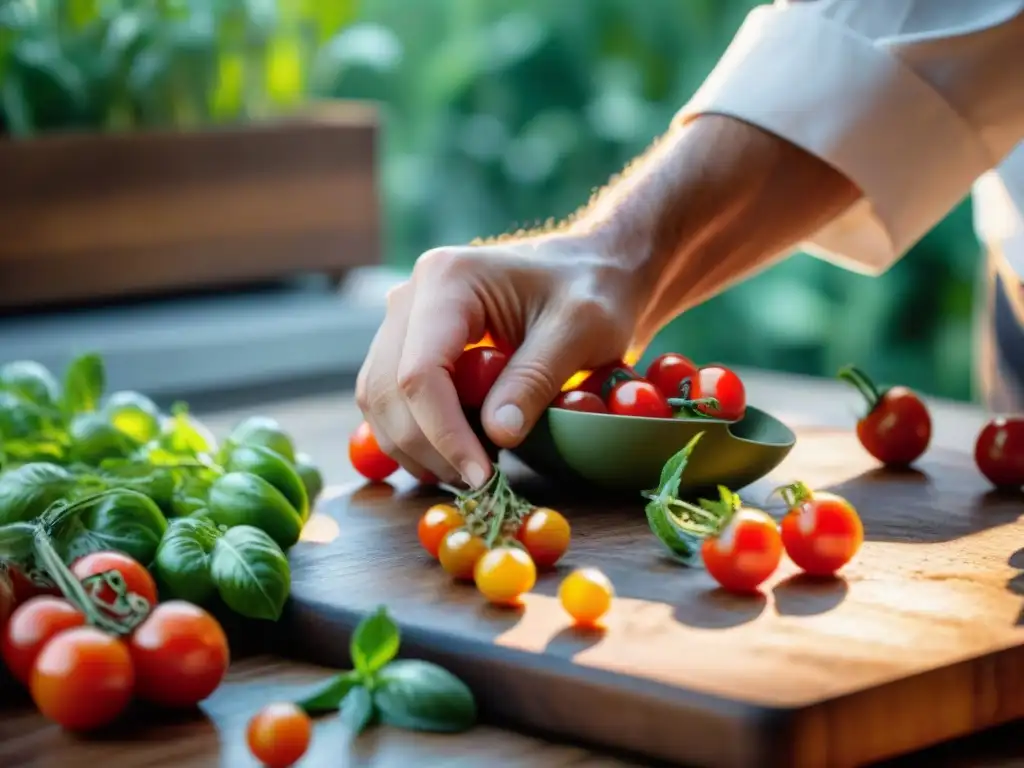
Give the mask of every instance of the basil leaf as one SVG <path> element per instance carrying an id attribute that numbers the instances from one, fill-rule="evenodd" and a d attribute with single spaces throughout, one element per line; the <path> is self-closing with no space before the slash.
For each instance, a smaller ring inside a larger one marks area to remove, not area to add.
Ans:
<path id="1" fill-rule="evenodd" d="M 236 426 L 230 434 L 228 440 L 237 445 L 259 445 L 270 449 L 284 458 L 290 463 L 295 463 L 295 450 L 293 441 L 276 420 L 265 416 L 253 416 L 245 420 Z"/>
<path id="2" fill-rule="evenodd" d="M 157 441 L 159 447 L 173 454 L 187 456 L 196 456 L 202 453 L 213 454 L 216 450 L 216 440 L 210 431 L 199 421 L 189 414 L 187 406 L 183 403 L 177 403 L 172 406 L 172 416 L 164 421 Z"/>
<path id="3" fill-rule="evenodd" d="M 667 461 L 662 470 L 657 495 L 675 497 L 678 493 L 682 475 L 691 454 L 696 445 L 704 433 L 700 432 L 691 439 L 685 447 Z"/>
<path id="4" fill-rule="evenodd" d="M 191 518 L 174 519 L 169 525 L 156 553 L 153 571 L 160 585 L 161 596 L 181 599 L 199 605 L 207 604 L 215 595 L 216 589 L 211 572 L 211 557 L 221 533 L 213 524 L 204 520 Z"/>
<path id="5" fill-rule="evenodd" d="M 66 496 L 73 488 L 76 482 L 74 476 L 58 465 L 42 462 L 26 464 L 0 474 L 0 525 L 31 520 L 37 517 L 56 501 Z"/>
<path id="6" fill-rule="evenodd" d="M 207 503 L 211 519 L 230 528 L 239 525 L 253 526 L 265 531 L 283 548 L 288 549 L 299 540 L 303 524 L 299 514 L 278 489 L 262 478 L 248 472 L 229 472 L 216 480 L 211 486 L 208 494 Z"/>
<path id="7" fill-rule="evenodd" d="M 309 516 L 309 502 L 305 486 L 294 466 L 279 454 L 263 445 L 244 445 L 231 446 L 224 468 L 231 472 L 246 472 L 259 477 L 271 484 L 283 495 L 299 515 L 301 521 L 305 522 Z"/>
<path id="8" fill-rule="evenodd" d="M 86 552 L 109 549 L 124 552 L 143 565 L 152 563 L 167 527 L 167 522 L 159 508 L 151 498 L 134 491 L 122 489 L 114 491 L 81 514 L 81 519 L 83 541 L 77 546 L 73 541 L 68 547 L 79 555 Z"/>
<path id="9" fill-rule="evenodd" d="M 159 409 L 151 399 L 139 393 L 131 391 L 121 391 L 112 393 L 103 405 L 102 412 L 114 427 L 138 443 L 143 444 L 158 436 L 161 426 L 161 415 Z"/>
<path id="10" fill-rule="evenodd" d="M 8 439 L 37 439 L 47 426 L 47 414 L 41 407 L 19 395 L 12 392 L 0 390 L 0 437 Z"/>
<path id="11" fill-rule="evenodd" d="M 452 732 L 465 730 L 475 725 L 477 714 L 475 700 L 469 688 L 450 672 L 436 665 L 420 660 L 399 660 L 389 664 L 378 673 L 374 696 L 374 703 L 382 721 L 397 727 L 423 731 Z"/>
<path id="12" fill-rule="evenodd" d="M 223 602 L 237 613 L 248 618 L 278 620 L 290 590 L 290 568 L 286 557 L 281 549 L 267 533 L 253 526 L 239 525 L 226 531 L 215 543 L 211 564 L 211 574 Z"/>
<path id="13" fill-rule="evenodd" d="M 59 386 L 54 376 L 47 368 L 35 361 L 22 360 L 9 362 L 0 367 L 0 389 L 8 391 L 38 405 L 47 406 L 54 406 L 58 404 L 59 396 Z"/>
<path id="14" fill-rule="evenodd" d="M 107 459 L 100 464 L 99 475 L 110 487 L 130 489 L 144 494 L 153 500 L 166 515 L 172 511 L 172 503 L 176 482 L 174 474 L 169 468 L 155 467 L 144 461 L 117 459 Z"/>
<path id="15" fill-rule="evenodd" d="M 65 374 L 63 404 L 66 413 L 71 414 L 96 411 L 105 389 L 105 369 L 102 359 L 96 354 L 86 354 L 72 361 Z"/>
<path id="16" fill-rule="evenodd" d="M 360 683 L 360 677 L 354 670 L 331 677 L 326 683 L 319 684 L 309 693 L 295 703 L 309 715 L 338 710 L 348 693 Z"/>
<path id="17" fill-rule="evenodd" d="M 371 721 L 375 713 L 373 698 L 369 690 L 360 684 L 350 690 L 343 700 L 340 707 L 340 718 L 344 726 L 354 735 L 361 733 Z"/>
<path id="18" fill-rule="evenodd" d="M 309 455 L 304 453 L 297 453 L 294 466 L 305 488 L 309 505 L 313 506 L 323 490 L 324 482 L 322 474 Z"/>
<path id="19" fill-rule="evenodd" d="M 97 413 L 81 413 L 72 419 L 69 429 L 69 434 L 71 441 L 71 457 L 74 461 L 96 466 L 106 460 L 125 458 L 134 452 L 138 446 L 132 439 L 117 429 L 101 415 Z"/>
<path id="20" fill-rule="evenodd" d="M 651 530 L 672 555 L 687 565 L 694 565 L 698 562 L 700 550 L 703 540 L 700 536 L 677 525 L 673 514 L 664 500 L 656 498 L 646 504 L 645 513 Z"/>
<path id="21" fill-rule="evenodd" d="M 400 634 L 398 628 L 388 615 L 385 607 L 381 606 L 374 613 L 359 622 L 350 641 L 350 654 L 356 671 L 367 678 L 382 668 L 396 656 L 400 642 Z"/>

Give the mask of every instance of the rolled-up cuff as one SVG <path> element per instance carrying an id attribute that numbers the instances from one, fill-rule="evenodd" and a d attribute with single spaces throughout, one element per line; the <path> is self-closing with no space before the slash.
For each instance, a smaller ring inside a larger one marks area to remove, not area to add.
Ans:
<path id="1" fill-rule="evenodd" d="M 809 239 L 807 250 L 851 269 L 876 274 L 884 271 L 940 220 L 969 192 L 972 182 L 993 164 L 978 136 L 943 97 L 890 52 L 836 22 L 821 16 L 810 2 L 780 7 L 761 7 L 750 14 L 716 68 L 678 116 L 687 121 L 707 112 L 733 117 L 780 136 L 830 164 L 859 187 L 864 198 Z"/>

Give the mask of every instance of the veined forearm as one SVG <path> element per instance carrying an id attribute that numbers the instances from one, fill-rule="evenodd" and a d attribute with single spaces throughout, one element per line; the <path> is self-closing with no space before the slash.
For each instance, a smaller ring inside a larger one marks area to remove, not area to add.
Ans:
<path id="1" fill-rule="evenodd" d="M 648 298 L 640 317 L 636 341 L 645 345 L 664 323 L 769 264 L 850 206 L 860 195 L 855 185 L 822 161 L 779 138 L 731 118 L 707 114 L 684 126 L 674 126 L 653 148 L 597 196 L 570 226 L 571 230 L 594 240 L 602 252 L 613 254 L 637 274 Z"/>

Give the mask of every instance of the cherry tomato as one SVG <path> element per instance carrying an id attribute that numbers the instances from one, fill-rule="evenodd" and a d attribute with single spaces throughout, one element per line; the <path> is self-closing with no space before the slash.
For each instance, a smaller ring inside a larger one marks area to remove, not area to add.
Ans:
<path id="1" fill-rule="evenodd" d="M 84 731 L 108 725 L 121 714 L 130 702 L 135 678 L 131 658 L 125 645 L 118 639 L 95 628 L 83 626 L 65 630 L 52 639 L 42 650 L 33 666 L 30 683 L 31 696 L 37 707 L 44 716 L 69 730 Z"/>
<path id="2" fill-rule="evenodd" d="M 478 590 L 491 602 L 497 604 L 506 604 L 515 603 L 524 594 L 530 591 L 536 583 L 537 570 L 535 565 L 528 553 L 518 547 L 502 546 L 487 552 L 476 564 L 474 571 L 474 579 Z"/>
<path id="3" fill-rule="evenodd" d="M 16 598 L 13 583 L 9 572 L 4 563 L 0 562 L 0 631 L 2 631 L 14 610 L 16 605 Z"/>
<path id="4" fill-rule="evenodd" d="M 23 573 L 20 569 L 13 567 L 9 567 L 9 573 L 14 590 L 16 604 L 20 604 L 34 597 L 42 595 L 48 595 L 57 597 L 61 596 L 60 589 L 54 585 L 45 586 L 38 584 Z"/>
<path id="5" fill-rule="evenodd" d="M 452 378 L 460 403 L 464 406 L 477 409 L 482 406 L 487 395 L 508 363 L 509 356 L 497 349 L 489 347 L 474 347 L 463 352 L 453 365 Z"/>
<path id="6" fill-rule="evenodd" d="M 443 569 L 456 579 L 468 581 L 473 579 L 476 564 L 488 551 L 487 544 L 481 537 L 473 535 L 465 530 L 454 530 L 444 536 L 438 550 L 438 558 Z"/>
<path id="7" fill-rule="evenodd" d="M 421 485 L 434 486 L 438 484 L 438 479 L 432 472 L 426 471 L 422 477 L 418 478 L 418 483 Z"/>
<path id="8" fill-rule="evenodd" d="M 372 482 L 382 482 L 399 469 L 399 464 L 381 450 L 373 433 L 368 423 L 364 421 L 358 426 L 349 439 L 349 456 L 351 464 L 363 477 Z"/>
<path id="9" fill-rule="evenodd" d="M 725 366 L 713 365 L 700 368 L 695 376 L 690 379 L 689 396 L 685 399 L 696 400 L 713 398 L 717 401 L 718 407 L 708 404 L 699 404 L 697 409 L 708 416 L 728 421 L 736 421 L 744 417 L 746 406 L 746 397 L 745 388 L 739 376 Z M 684 394 L 687 387 L 683 384 Z"/>
<path id="10" fill-rule="evenodd" d="M 263 707 L 249 722 L 246 735 L 249 749 L 255 758 L 270 768 L 286 768 L 297 762 L 306 752 L 310 744 L 312 733 L 312 723 L 310 717 L 298 706 L 289 702 L 276 702 Z"/>
<path id="11" fill-rule="evenodd" d="M 858 421 L 856 429 L 859 440 L 868 453 L 888 467 L 901 467 L 909 465 L 923 454 L 929 445 L 932 429 L 931 418 L 927 407 L 915 393 L 906 387 L 898 386 L 882 391 L 861 371 L 853 366 L 847 366 L 838 373 L 839 378 L 853 384 L 865 398 L 868 404 L 868 413 Z"/>
<path id="12" fill-rule="evenodd" d="M 551 568 L 563 556 L 569 545 L 571 534 L 571 528 L 565 517 L 555 510 L 547 508 L 537 508 L 530 513 L 522 523 L 517 533 L 517 538 L 524 546 L 538 568 Z"/>
<path id="13" fill-rule="evenodd" d="M 561 582 L 558 592 L 559 599 L 564 609 L 574 620 L 577 624 L 584 626 L 593 626 L 606 614 L 610 607 L 614 596 L 614 588 L 610 580 L 602 572 L 595 568 L 581 568 L 572 572 Z"/>
<path id="14" fill-rule="evenodd" d="M 982 474 L 997 488 L 1019 488 L 1024 485 L 1024 416 L 1000 416 L 989 421 L 980 432 L 977 438 L 975 448 L 975 461 Z"/>
<path id="15" fill-rule="evenodd" d="M 656 358 L 647 369 L 645 378 L 649 381 L 667 398 L 682 398 L 681 384 L 687 379 L 695 377 L 698 371 L 697 367 L 690 359 L 675 353 L 666 353 Z"/>
<path id="16" fill-rule="evenodd" d="M 45 595 L 31 598 L 17 607 L 10 618 L 3 636 L 2 655 L 9 669 L 16 679 L 27 685 L 30 681 L 32 667 L 41 650 L 53 637 L 67 629 L 84 626 L 86 617 L 66 599 Z"/>
<path id="17" fill-rule="evenodd" d="M 617 385 L 610 394 L 608 403 L 610 412 L 617 415 L 653 418 L 672 418 L 673 413 L 672 409 L 664 395 L 651 383 L 641 380 L 629 380 Z"/>
<path id="18" fill-rule="evenodd" d="M 453 506 L 446 504 L 439 504 L 429 508 L 421 517 L 418 524 L 418 537 L 422 546 L 432 557 L 437 558 L 440 546 L 445 536 L 451 531 L 462 526 L 465 522 L 458 510 Z"/>
<path id="19" fill-rule="evenodd" d="M 779 528 L 775 521 L 763 511 L 741 507 L 734 514 L 721 532 L 704 540 L 702 547 L 702 557 L 706 568 L 713 578 L 726 590 L 740 593 L 753 591 L 776 570 L 780 562 L 783 548 Z"/>
<path id="20" fill-rule="evenodd" d="M 781 522 L 781 536 L 784 547 L 791 560 L 808 574 L 818 576 L 832 575 L 850 561 L 858 551 L 863 541 L 863 527 L 860 517 L 852 505 L 843 498 L 833 494 L 809 490 L 802 484 L 794 484 L 792 494 L 787 499 L 791 507 Z"/>
<path id="21" fill-rule="evenodd" d="M 131 635 L 128 646 L 137 676 L 137 693 L 142 699 L 164 707 L 185 708 L 194 706 L 214 692 L 224 677 L 230 660 L 228 643 L 222 627 L 214 617 L 203 609 L 185 601 L 174 600 L 159 604 Z"/>
<path id="22" fill-rule="evenodd" d="M 500 338 L 496 338 L 490 331 L 485 331 L 482 337 L 475 342 L 466 345 L 463 350 L 466 350 L 477 347 L 487 347 L 494 348 L 510 356 L 514 350 L 511 344 Z"/>
<path id="23" fill-rule="evenodd" d="M 72 573 L 80 582 L 95 575 L 110 571 L 117 571 L 124 580 L 127 591 L 138 595 L 143 598 L 153 607 L 157 602 L 157 587 L 148 570 L 128 555 L 118 551 L 101 551 L 88 554 L 76 560 L 71 566 Z M 111 605 L 117 600 L 117 593 L 108 585 L 102 582 L 95 585 L 92 594 L 102 602 Z"/>
<path id="24" fill-rule="evenodd" d="M 608 411 L 604 403 L 598 395 L 580 390 L 570 390 L 559 395 L 553 403 L 551 407 L 582 412 L 601 413 L 607 413 Z"/>
<path id="25" fill-rule="evenodd" d="M 604 400 L 606 395 L 606 386 L 614 374 L 626 378 L 640 378 L 634 368 L 620 360 L 598 367 L 591 372 L 581 382 L 572 389 L 590 393 Z"/>

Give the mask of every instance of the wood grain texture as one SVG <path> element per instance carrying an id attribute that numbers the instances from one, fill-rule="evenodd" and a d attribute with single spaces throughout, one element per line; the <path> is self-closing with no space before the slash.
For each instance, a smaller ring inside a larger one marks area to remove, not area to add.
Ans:
<path id="1" fill-rule="evenodd" d="M 853 766 L 899 754 L 1024 716 L 1024 629 L 1022 625 L 1024 499 L 992 496 L 966 456 L 936 448 L 914 473 L 879 472 L 848 431 L 803 429 L 794 453 L 773 475 L 744 494 L 760 502 L 773 486 L 796 479 L 846 495 L 862 513 L 868 539 L 858 559 L 834 582 L 812 582 L 797 575 L 788 561 L 759 598 L 737 598 L 718 591 L 706 573 L 667 563 L 644 521 L 640 500 L 573 499 L 533 481 L 519 484 L 534 503 L 555 505 L 571 517 L 574 543 L 559 572 L 542 577 L 521 612 L 491 608 L 468 586 L 455 585 L 417 548 L 416 516 L 437 498 L 415 488 L 366 487 L 328 502 L 306 531 L 307 541 L 293 550 L 294 580 L 290 628 L 301 651 L 321 663 L 343 663 L 346 635 L 361 615 L 386 602 L 402 626 L 407 649 L 447 665 L 471 683 L 492 718 L 655 758 L 723 766 Z M 572 629 L 555 596 L 559 580 L 572 566 L 598 564 L 615 583 L 618 596 L 603 633 L 581 633 Z"/>
<path id="2" fill-rule="evenodd" d="M 197 286 L 209 287 L 269 279 L 307 271 L 339 272 L 348 267 L 378 263 L 380 256 L 380 223 L 376 168 L 377 124 L 372 110 L 347 103 L 303 119 L 255 125 L 239 130 L 214 130 L 202 132 L 56 136 L 24 142 L 0 141 L 0 308 L 56 301 L 92 299 Z"/>

